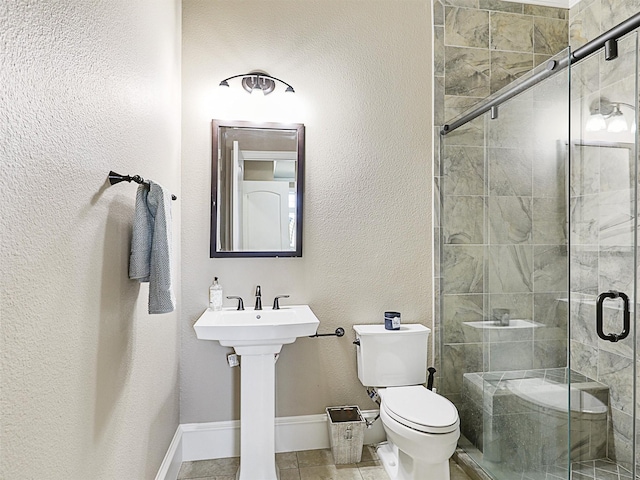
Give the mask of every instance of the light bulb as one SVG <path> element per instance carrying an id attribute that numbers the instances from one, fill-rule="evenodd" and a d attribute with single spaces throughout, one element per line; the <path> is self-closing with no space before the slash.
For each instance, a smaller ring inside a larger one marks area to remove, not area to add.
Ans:
<path id="1" fill-rule="evenodd" d="M 585 131 L 592 132 L 604 130 L 608 127 L 607 126 L 605 119 L 602 115 L 598 113 L 590 116 L 586 123 L 585 127 Z"/>
<path id="2" fill-rule="evenodd" d="M 628 131 L 628 125 L 623 115 L 621 113 L 611 117 L 608 124 L 607 131 L 613 133 L 618 133 Z"/>

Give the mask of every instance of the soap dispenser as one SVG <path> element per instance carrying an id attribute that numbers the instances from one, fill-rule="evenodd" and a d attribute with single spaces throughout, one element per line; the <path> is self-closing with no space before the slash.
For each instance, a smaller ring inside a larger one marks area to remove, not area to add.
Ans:
<path id="1" fill-rule="evenodd" d="M 223 305 L 223 291 L 222 287 L 218 282 L 218 277 L 214 277 L 214 280 L 212 284 L 209 289 L 209 307 L 214 310 L 217 311 L 221 310 Z"/>

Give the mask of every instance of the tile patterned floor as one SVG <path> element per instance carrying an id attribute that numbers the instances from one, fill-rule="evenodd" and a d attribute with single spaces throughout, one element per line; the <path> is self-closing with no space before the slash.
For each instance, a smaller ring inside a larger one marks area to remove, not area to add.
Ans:
<path id="1" fill-rule="evenodd" d="M 632 480 L 632 476 L 631 472 L 611 461 L 604 459 L 572 463 L 572 467 L 571 480 Z M 500 478 L 509 478 L 509 480 L 548 480 L 567 480 L 568 474 L 566 465 L 561 466 L 547 466 L 535 472 L 525 472 L 520 475 L 501 476 Z"/>
<path id="2" fill-rule="evenodd" d="M 632 473 L 628 470 L 612 461 L 606 460 L 596 460 L 590 461 L 572 463 L 572 480 L 632 480 Z M 554 477 L 550 477 L 554 480 Z"/>
<path id="3" fill-rule="evenodd" d="M 484 460 L 486 472 L 477 465 L 483 454 L 462 435 L 456 455 L 465 455 L 460 461 L 467 464 L 467 469 L 476 470 L 474 477 L 504 480 L 567 480 L 569 476 L 567 464 L 542 466 L 532 471 L 515 471 L 506 463 L 492 463 Z M 633 475 L 628 469 L 611 460 L 604 458 L 603 459 L 591 460 L 580 462 L 572 462 L 571 469 L 571 480 L 632 480 Z M 640 480 L 640 474 L 636 474 L 636 480 Z"/>
<path id="4" fill-rule="evenodd" d="M 348 465 L 334 465 L 331 449 L 311 450 L 276 454 L 276 462 L 280 471 L 280 480 L 390 480 L 383 467 L 378 460 L 374 447 L 365 445 L 360 463 Z M 238 457 L 222 459 L 184 462 L 178 476 L 179 480 L 195 479 L 202 480 L 235 480 L 239 461 Z M 451 480 L 470 480 L 459 467 L 451 461 Z"/>

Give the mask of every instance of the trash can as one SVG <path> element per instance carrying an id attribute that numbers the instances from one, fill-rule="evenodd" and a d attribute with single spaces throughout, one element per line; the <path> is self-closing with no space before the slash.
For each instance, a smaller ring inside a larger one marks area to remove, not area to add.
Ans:
<path id="1" fill-rule="evenodd" d="M 335 464 L 351 464 L 360 462 L 362 456 L 362 452 L 364 439 L 364 432 L 366 423 L 360 411 L 358 406 L 344 406 L 340 407 L 327 407 L 326 410 L 328 417 L 328 425 L 331 449 Z"/>

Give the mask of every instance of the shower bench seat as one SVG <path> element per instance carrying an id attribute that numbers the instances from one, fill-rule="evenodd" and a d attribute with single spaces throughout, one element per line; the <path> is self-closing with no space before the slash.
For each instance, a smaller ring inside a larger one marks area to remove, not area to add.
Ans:
<path id="1" fill-rule="evenodd" d="M 516 470 L 545 465 L 554 465 L 569 461 L 568 447 L 570 443 L 570 457 L 572 461 L 583 461 L 607 457 L 607 418 L 609 390 L 607 386 L 571 370 L 571 413 L 569 418 L 568 368 L 553 368 L 521 371 L 467 373 L 463 375 L 463 386 L 460 412 L 462 434 L 481 451 L 485 461 L 508 464 Z"/>

